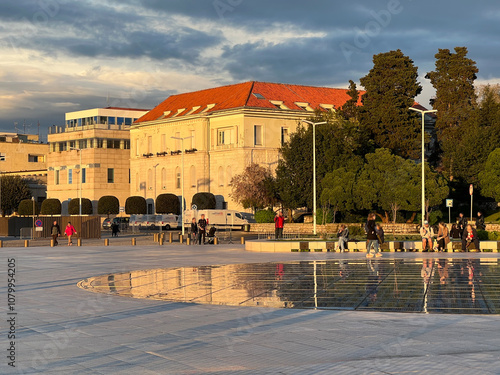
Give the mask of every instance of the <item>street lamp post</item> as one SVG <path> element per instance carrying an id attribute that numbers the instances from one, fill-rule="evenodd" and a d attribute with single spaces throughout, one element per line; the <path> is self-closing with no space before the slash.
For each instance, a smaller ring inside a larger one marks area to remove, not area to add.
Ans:
<path id="1" fill-rule="evenodd" d="M 32 196 L 32 206 L 33 220 L 32 237 L 32 239 L 34 239 L 35 225 L 35 198 L 36 197 Z"/>
<path id="2" fill-rule="evenodd" d="M 421 141 L 421 149 L 422 169 L 421 176 L 422 180 L 421 182 L 422 186 L 421 197 L 421 206 L 422 226 L 424 225 L 425 215 L 425 131 L 424 127 L 425 123 L 425 114 L 430 113 L 434 113 L 438 110 L 420 110 L 413 107 L 408 108 L 413 111 L 421 113 L 422 122 Z"/>
<path id="3" fill-rule="evenodd" d="M 79 170 L 80 175 L 80 179 L 79 198 L 79 212 L 80 220 L 81 222 L 82 210 L 82 187 L 83 183 L 82 166 L 82 149 L 78 148 L 71 147 L 70 150 L 75 150 L 79 153 L 80 161 L 79 167 L 80 171 Z"/>
<path id="4" fill-rule="evenodd" d="M 181 215 L 182 221 L 181 219 L 182 236 L 184 237 L 185 233 L 184 216 L 184 152 L 185 154 L 184 145 L 184 140 L 187 139 L 193 138 L 192 136 L 186 137 L 176 137 L 172 136 L 171 138 L 173 139 L 180 140 L 181 142 L 182 155 L 181 164 Z"/>
<path id="5" fill-rule="evenodd" d="M 312 126 L 313 134 L 313 147 L 312 145 L 313 153 L 313 232 L 315 236 L 317 234 L 316 211 L 316 147 L 315 126 L 318 125 L 326 124 L 328 122 L 320 122 L 314 123 L 310 121 L 305 120 L 301 120 L 304 122 L 311 125 Z"/>

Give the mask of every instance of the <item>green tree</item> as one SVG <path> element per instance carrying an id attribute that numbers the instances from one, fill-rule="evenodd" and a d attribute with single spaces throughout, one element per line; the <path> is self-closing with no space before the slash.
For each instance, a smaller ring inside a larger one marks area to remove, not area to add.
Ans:
<path id="1" fill-rule="evenodd" d="M 231 181 L 232 191 L 230 195 L 235 201 L 239 203 L 245 208 L 257 208 L 272 207 L 275 203 L 275 198 L 274 179 L 270 171 L 266 168 L 255 163 L 251 163 L 246 167 L 242 173 L 234 176 Z"/>
<path id="2" fill-rule="evenodd" d="M 449 194 L 450 190 L 448 185 L 448 181 L 445 179 L 443 175 L 434 171 L 430 167 L 426 162 L 425 169 L 425 206 L 426 216 L 429 220 L 430 213 L 434 211 L 434 207 L 440 206 Z M 421 190 L 421 181 L 418 186 Z M 417 167 L 421 171 L 421 165 Z"/>
<path id="3" fill-rule="evenodd" d="M 451 181 L 455 177 L 463 177 L 464 171 L 460 164 L 463 153 L 461 147 L 466 128 L 475 122 L 474 111 L 477 101 L 474 84 L 478 70 L 474 61 L 466 57 L 468 52 L 466 47 L 455 47 L 455 54 L 447 49 L 440 49 L 436 55 L 435 71 L 428 72 L 426 76 L 436 90 L 436 96 L 431 102 L 434 109 L 438 111 L 436 125 L 438 140 L 443 153 L 442 162 Z"/>
<path id="4" fill-rule="evenodd" d="M 113 196 L 102 196 L 98 201 L 98 214 L 101 215 L 108 215 L 108 217 L 112 214 L 116 215 L 119 214 L 119 201 L 117 197 Z"/>
<path id="5" fill-rule="evenodd" d="M 350 98 L 345 104 L 341 107 L 340 112 L 344 117 L 346 119 L 351 119 L 358 120 L 358 109 L 359 93 L 356 84 L 351 79 L 349 82 L 349 89 L 347 92 Z"/>
<path id="6" fill-rule="evenodd" d="M 192 205 L 196 205 L 198 210 L 207 209 L 215 209 L 216 207 L 216 199 L 214 194 L 207 192 L 201 192 L 195 194 L 192 199 Z"/>
<path id="7" fill-rule="evenodd" d="M 61 203 L 58 199 L 52 198 L 48 198 L 43 201 L 41 207 L 41 214 L 44 215 L 60 215 L 61 213 Z"/>
<path id="8" fill-rule="evenodd" d="M 355 160 L 362 160 L 362 156 L 371 150 L 372 146 L 369 137 L 360 131 L 359 122 L 352 120 L 347 120 L 340 114 L 331 112 L 327 113 L 317 112 L 315 117 L 310 120 L 314 122 L 326 121 L 326 124 L 316 126 L 316 174 L 318 187 L 326 174 L 338 168 L 345 167 Z M 313 199 L 312 194 L 312 129 L 311 125 L 304 126 L 299 124 L 295 133 L 290 135 L 290 141 L 281 148 L 281 155 L 276 172 L 276 189 L 278 198 L 286 208 L 293 209 L 300 207 L 306 207 L 311 208 Z M 319 188 L 317 198 L 321 197 Z"/>
<path id="9" fill-rule="evenodd" d="M 126 199 L 125 206 L 125 212 L 130 215 L 133 214 L 146 214 L 147 212 L 147 204 L 145 198 L 144 198 L 140 196 L 131 196 Z"/>
<path id="10" fill-rule="evenodd" d="M 4 176 L 0 178 L 1 188 L 0 192 L 1 196 L 1 207 L 2 215 L 9 214 L 15 211 L 18 207 L 21 201 L 25 199 L 31 199 L 32 195 L 28 185 L 28 181 L 18 176 Z"/>
<path id="11" fill-rule="evenodd" d="M 374 66 L 366 76 L 360 79 L 361 84 L 367 91 L 362 97 L 363 106 L 360 110 L 360 122 L 362 126 L 373 138 L 377 147 L 390 149 L 394 154 L 407 158 L 419 158 L 420 128 L 418 118 L 408 108 L 414 105 L 415 98 L 422 90 L 421 84 L 417 82 L 418 76 L 417 69 L 410 58 L 404 55 L 400 50 L 378 54 L 373 57 Z"/>
<path id="12" fill-rule="evenodd" d="M 489 155 L 484 168 L 479 174 L 479 179 L 481 190 L 482 195 L 495 199 L 497 202 L 500 201 L 500 148 L 497 148 Z"/>
<path id="13" fill-rule="evenodd" d="M 68 211 L 69 215 L 79 215 L 80 209 L 80 199 L 78 198 L 73 198 L 75 199 L 71 199 L 68 205 Z M 92 202 L 87 198 L 82 198 L 82 215 L 92 215 L 93 211 Z"/>
<path id="14" fill-rule="evenodd" d="M 24 216 L 33 215 L 33 214 L 37 215 L 40 213 L 40 209 L 38 203 L 35 201 L 34 203 L 32 199 L 23 199 L 19 204 L 18 211 L 17 209 L 18 214 Z M 34 205 L 34 209 L 33 208 Z"/>
<path id="15" fill-rule="evenodd" d="M 179 199 L 175 194 L 160 194 L 156 199 L 156 203 L 155 205 L 156 209 L 156 213 L 161 214 L 170 214 L 181 215 L 181 207 Z"/>

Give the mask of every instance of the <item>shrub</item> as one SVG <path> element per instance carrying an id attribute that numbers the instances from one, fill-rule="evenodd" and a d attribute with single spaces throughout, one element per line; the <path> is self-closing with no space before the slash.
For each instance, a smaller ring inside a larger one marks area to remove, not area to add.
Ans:
<path id="1" fill-rule="evenodd" d="M 19 204 L 18 210 L 17 210 L 19 215 L 33 215 L 33 200 L 31 199 L 23 199 Z M 35 215 L 37 215 L 41 212 L 39 206 L 36 201 L 34 205 L 35 207 Z"/>
<path id="2" fill-rule="evenodd" d="M 61 203 L 58 199 L 52 198 L 48 199 L 46 199 L 42 202 L 41 209 L 41 214 L 44 215 L 60 215 L 61 213 Z"/>
<path id="3" fill-rule="evenodd" d="M 80 207 L 79 209 L 80 202 L 79 198 L 73 198 L 75 199 L 71 199 L 68 205 L 68 211 L 69 215 L 79 215 Z M 82 198 L 82 215 L 92 215 L 93 211 L 92 203 L 89 199 L 85 198 Z"/>
<path id="4" fill-rule="evenodd" d="M 145 198 L 144 198 L 140 196 L 134 196 L 127 198 L 125 205 L 125 212 L 130 215 L 131 214 L 146 214 L 147 212 L 147 204 Z"/>
<path id="5" fill-rule="evenodd" d="M 270 209 L 266 209 L 268 210 L 260 210 L 255 213 L 255 219 L 257 223 L 272 223 L 274 222 L 274 218 L 276 215 L 274 211 Z"/>
<path id="6" fill-rule="evenodd" d="M 171 194 L 160 194 L 156 199 L 156 203 L 155 205 L 157 214 L 170 214 L 181 215 L 181 207 L 180 202 L 178 196 Z"/>
<path id="7" fill-rule="evenodd" d="M 360 237 L 365 236 L 364 225 L 364 224 L 362 225 L 354 225 L 348 226 L 349 233 L 350 237 Z"/>
<path id="8" fill-rule="evenodd" d="M 198 210 L 207 209 L 215 209 L 216 207 L 216 199 L 214 194 L 206 192 L 200 192 L 202 193 L 197 193 L 193 196 L 192 200 L 192 204 L 196 205 Z"/>
<path id="9" fill-rule="evenodd" d="M 101 215 L 119 214 L 119 199 L 114 196 L 103 196 L 99 199 L 98 204 L 98 214 Z"/>

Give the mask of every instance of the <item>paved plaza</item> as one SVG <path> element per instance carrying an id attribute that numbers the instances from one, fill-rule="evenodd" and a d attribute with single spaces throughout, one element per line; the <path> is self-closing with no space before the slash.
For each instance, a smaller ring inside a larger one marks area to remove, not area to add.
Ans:
<path id="1" fill-rule="evenodd" d="M 2 318 L 2 354 L 1 374 L 31 373 L 64 374 L 434 374 L 500 374 L 500 315 L 433 314 L 335 310 L 289 309 L 185 303 L 124 297 L 90 292 L 76 287 L 80 280 L 99 275 L 157 268 L 201 266 L 206 265 L 336 259 L 364 259 L 364 253 L 280 253 L 270 254 L 245 252 L 242 245 L 192 246 L 177 245 L 117 246 L 1 248 L 2 296 L 0 307 Z M 15 315 L 8 315 L 8 271 L 15 262 Z M 9 366 L 8 320 L 13 316 L 16 321 L 14 346 L 15 368 Z M 464 258 L 489 259 L 499 257 L 496 253 L 455 253 L 441 255 L 449 259 Z M 385 253 L 383 258 L 429 258 L 438 254 L 404 253 Z"/>

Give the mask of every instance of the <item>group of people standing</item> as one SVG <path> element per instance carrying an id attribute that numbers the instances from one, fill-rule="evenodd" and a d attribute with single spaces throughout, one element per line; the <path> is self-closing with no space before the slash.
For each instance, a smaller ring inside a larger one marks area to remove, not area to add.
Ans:
<path id="1" fill-rule="evenodd" d="M 191 235 L 193 244 L 205 244 L 206 234 L 206 230 L 208 225 L 208 221 L 205 219 L 205 215 L 201 213 L 200 219 L 197 221 L 194 217 L 192 218 L 191 227 Z"/>
<path id="2" fill-rule="evenodd" d="M 53 241 L 53 245 L 56 246 L 58 245 L 58 237 L 61 236 L 61 230 L 59 225 L 55 219 L 51 228 L 51 234 Z M 78 234 L 77 233 L 74 227 L 69 221 L 65 229 L 64 233 L 68 238 L 68 246 L 72 246 L 72 236 L 76 234 Z"/>

